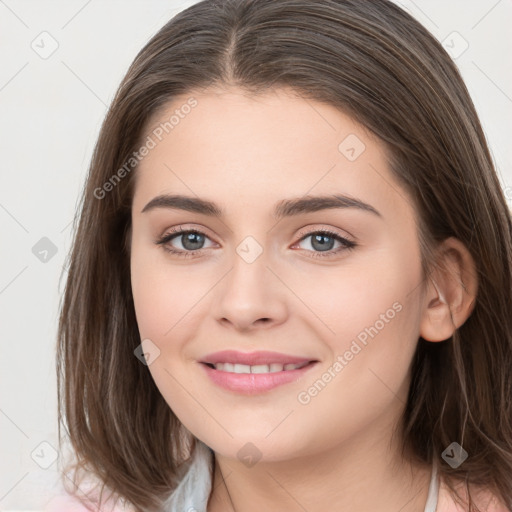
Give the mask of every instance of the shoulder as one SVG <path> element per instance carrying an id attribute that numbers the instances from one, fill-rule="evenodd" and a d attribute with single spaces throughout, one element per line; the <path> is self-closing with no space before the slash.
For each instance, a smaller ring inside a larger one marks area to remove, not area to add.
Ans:
<path id="1" fill-rule="evenodd" d="M 63 480 L 59 480 L 55 487 L 52 489 L 53 493 L 51 498 L 42 511 L 45 512 L 137 512 L 133 506 L 124 505 L 122 500 L 115 501 L 106 489 L 100 503 L 100 481 L 88 474 L 87 478 L 81 480 L 77 483 L 68 475 L 66 482 L 71 489 L 71 485 L 67 481 L 73 482 L 77 487 L 74 494 L 63 485 Z"/>
<path id="2" fill-rule="evenodd" d="M 42 512 L 89 512 L 101 510 L 107 512 L 135 512 L 134 508 L 124 507 L 121 505 L 114 506 L 113 500 L 109 500 L 99 508 L 95 503 L 90 502 L 89 509 L 78 497 L 67 494 L 62 494 L 55 496 L 48 502 Z"/>
<path id="3" fill-rule="evenodd" d="M 510 512 L 510 509 L 494 494 L 489 489 L 482 487 L 471 487 L 471 498 L 478 508 L 483 512 Z M 453 497 L 447 485 L 442 480 L 439 484 L 438 502 L 436 512 L 468 512 L 467 506 L 465 507 Z M 463 483 L 459 483 L 455 487 L 460 497 L 467 503 L 468 499 L 468 493 Z"/>
<path id="4" fill-rule="evenodd" d="M 59 495 L 52 498 L 47 504 L 43 510 L 43 512 L 88 512 L 89 509 L 77 498 L 66 494 L 67 495 Z"/>

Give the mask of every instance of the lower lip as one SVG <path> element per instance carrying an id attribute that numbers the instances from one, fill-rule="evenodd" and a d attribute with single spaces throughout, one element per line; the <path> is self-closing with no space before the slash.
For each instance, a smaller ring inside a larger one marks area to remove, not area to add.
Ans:
<path id="1" fill-rule="evenodd" d="M 219 386 L 228 390 L 251 395 L 271 390 L 281 385 L 296 381 L 311 369 L 316 366 L 317 362 L 312 362 L 307 365 L 299 369 L 268 373 L 251 373 L 240 374 L 218 370 L 212 368 L 204 363 L 200 363 L 212 381 Z"/>

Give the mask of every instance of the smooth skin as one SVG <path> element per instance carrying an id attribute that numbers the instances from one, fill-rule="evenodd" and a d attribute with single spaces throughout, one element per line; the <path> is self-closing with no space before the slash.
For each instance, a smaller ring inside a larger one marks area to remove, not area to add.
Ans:
<path id="1" fill-rule="evenodd" d="M 277 510 L 317 512 L 331 510 L 423 512 L 432 469 L 400 460 L 398 439 L 391 436 L 404 407 L 410 382 L 410 366 L 419 335 L 433 343 L 447 339 L 471 314 L 477 289 L 474 262 L 464 245 L 452 237 L 439 246 L 439 261 L 447 270 L 422 278 L 416 215 L 411 198 L 390 173 L 385 146 L 361 125 L 330 105 L 307 100 L 285 88 L 255 96 L 234 88 L 208 89 L 176 98 L 146 126 L 146 136 L 192 96 L 199 102 L 140 162 L 132 206 L 131 281 L 141 340 L 150 339 L 160 352 L 148 368 L 165 400 L 188 430 L 216 452 L 214 490 L 208 504 L 208 512 Z M 251 397 L 223 389 L 210 382 L 199 362 L 206 354 L 223 349 L 276 351 L 321 361 L 304 378 Z M 320 210 L 275 220 L 271 211 L 280 200 L 342 193 L 371 205 L 380 215 L 352 207 Z M 306 405 L 298 401 L 299 392 L 307 391 L 366 328 L 374 325 L 397 302 L 403 307 Z M 163 207 L 141 212 L 147 203 L 160 194 L 181 194 L 214 202 L 225 212 L 223 217 Z M 176 250 L 197 254 L 184 258 L 168 252 L 156 240 L 180 227 L 205 233 L 191 245 L 179 234 L 165 245 Z M 314 235 L 325 229 L 358 244 L 350 250 L 334 238 L 323 239 L 332 256 L 326 258 Z M 263 252 L 249 264 L 236 249 L 250 235 Z M 352 161 L 339 147 L 349 134 L 364 145 L 364 151 Z M 236 454 L 249 442 L 256 447 L 262 458 L 249 468 Z"/>

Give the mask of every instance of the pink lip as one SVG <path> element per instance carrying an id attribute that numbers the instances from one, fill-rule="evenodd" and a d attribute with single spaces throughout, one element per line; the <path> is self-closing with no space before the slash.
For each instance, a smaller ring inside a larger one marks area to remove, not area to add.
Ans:
<path id="1" fill-rule="evenodd" d="M 217 370 L 209 366 L 205 363 L 201 363 L 200 365 L 215 384 L 230 391 L 233 391 L 248 395 L 252 395 L 267 391 L 287 383 L 293 382 L 301 378 L 307 372 L 318 364 L 316 360 L 299 369 L 268 373 L 259 373 L 239 374 Z M 303 358 L 302 362 L 306 361 Z"/>
<path id="2" fill-rule="evenodd" d="M 260 351 L 249 353 L 245 353 L 233 350 L 223 350 L 225 351 L 216 352 L 206 356 L 199 362 L 212 364 L 221 363 L 242 364 L 251 366 L 275 363 L 284 364 L 300 364 L 312 361 L 316 361 L 315 359 L 293 356 L 275 352 L 267 351 Z"/>

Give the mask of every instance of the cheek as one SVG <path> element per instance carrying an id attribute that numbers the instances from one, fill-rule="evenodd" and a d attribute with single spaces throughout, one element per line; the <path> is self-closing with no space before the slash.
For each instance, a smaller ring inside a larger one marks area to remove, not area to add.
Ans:
<path id="1" fill-rule="evenodd" d="M 295 418 L 300 418 L 303 430 L 315 432 L 314 444 L 335 442 L 340 436 L 347 438 L 366 429 L 380 418 L 388 417 L 389 422 L 407 401 L 409 368 L 418 339 L 417 309 L 412 301 L 407 286 L 397 286 L 394 290 L 371 295 L 357 294 L 358 299 L 349 300 L 339 297 L 339 301 L 347 307 L 346 313 L 339 311 L 337 320 L 333 316 L 331 323 L 337 333 L 329 338 L 331 356 L 316 376 L 303 384 L 295 398 L 297 411 Z M 332 425 L 336 425 L 337 429 L 333 430 Z"/>
<path id="2" fill-rule="evenodd" d="M 323 333 L 322 337 L 336 350 L 346 350 L 351 340 L 357 337 L 364 341 L 368 329 L 375 325 L 379 333 L 400 328 L 398 318 L 406 315 L 399 312 L 409 300 L 408 294 L 418 284 L 419 267 L 405 265 L 403 256 L 398 256 L 390 251 L 383 251 L 378 254 L 374 252 L 363 258 L 349 259 L 337 267 L 324 267 L 301 273 L 286 271 L 285 279 L 300 298 L 302 303 L 297 303 L 297 311 L 302 316 L 314 314 L 319 332 Z"/>
<path id="3" fill-rule="evenodd" d="M 371 255 L 372 264 L 359 261 L 352 267 L 346 266 L 322 289 L 316 284 L 308 299 L 312 310 L 317 311 L 325 327 L 324 339 L 331 354 L 331 360 L 327 362 L 327 367 L 333 364 L 339 355 L 342 359 L 343 370 L 337 373 L 340 390 L 358 386 L 363 382 L 370 387 L 383 386 L 378 377 L 395 389 L 399 389 L 407 375 L 419 335 L 419 325 L 418 294 L 421 281 L 421 267 L 419 257 L 413 250 L 406 254 L 401 248 Z"/>
<path id="4" fill-rule="evenodd" d="M 162 345 L 166 339 L 171 337 L 176 338 L 176 332 L 185 325 L 190 325 L 190 319 L 195 315 L 195 310 L 208 288 L 202 279 L 195 274 L 186 265 L 170 265 L 159 252 L 164 249 L 153 250 L 146 250 L 134 247 L 132 252 L 131 263 L 131 284 L 137 321 L 140 333 L 142 337 L 153 339 L 157 345 Z"/>
<path id="5" fill-rule="evenodd" d="M 162 336 L 164 332 L 170 328 L 169 322 L 172 321 L 163 305 L 168 301 L 171 294 L 170 289 L 164 278 L 155 266 L 148 263 L 148 261 L 140 258 L 136 253 L 132 255 L 131 270 L 131 280 L 135 311 L 141 337 L 156 340 Z"/>
<path id="6" fill-rule="evenodd" d="M 137 322 L 141 340 L 149 339 L 157 347 L 152 349 L 159 354 L 147 368 L 160 392 L 176 416 L 186 425 L 197 430 L 201 425 L 193 426 L 197 416 L 203 422 L 208 420 L 202 417 L 200 409 L 194 409 L 195 402 L 190 400 L 189 390 L 194 388 L 194 384 L 190 379 L 188 368 L 184 367 L 182 357 L 187 341 L 195 337 L 195 325 L 205 313 L 201 308 L 200 300 L 208 288 L 201 286 L 199 278 L 189 273 L 184 266 L 171 268 L 170 264 L 165 264 L 165 258 L 155 256 L 154 251 L 133 247 L 131 258 L 131 283 Z"/>

